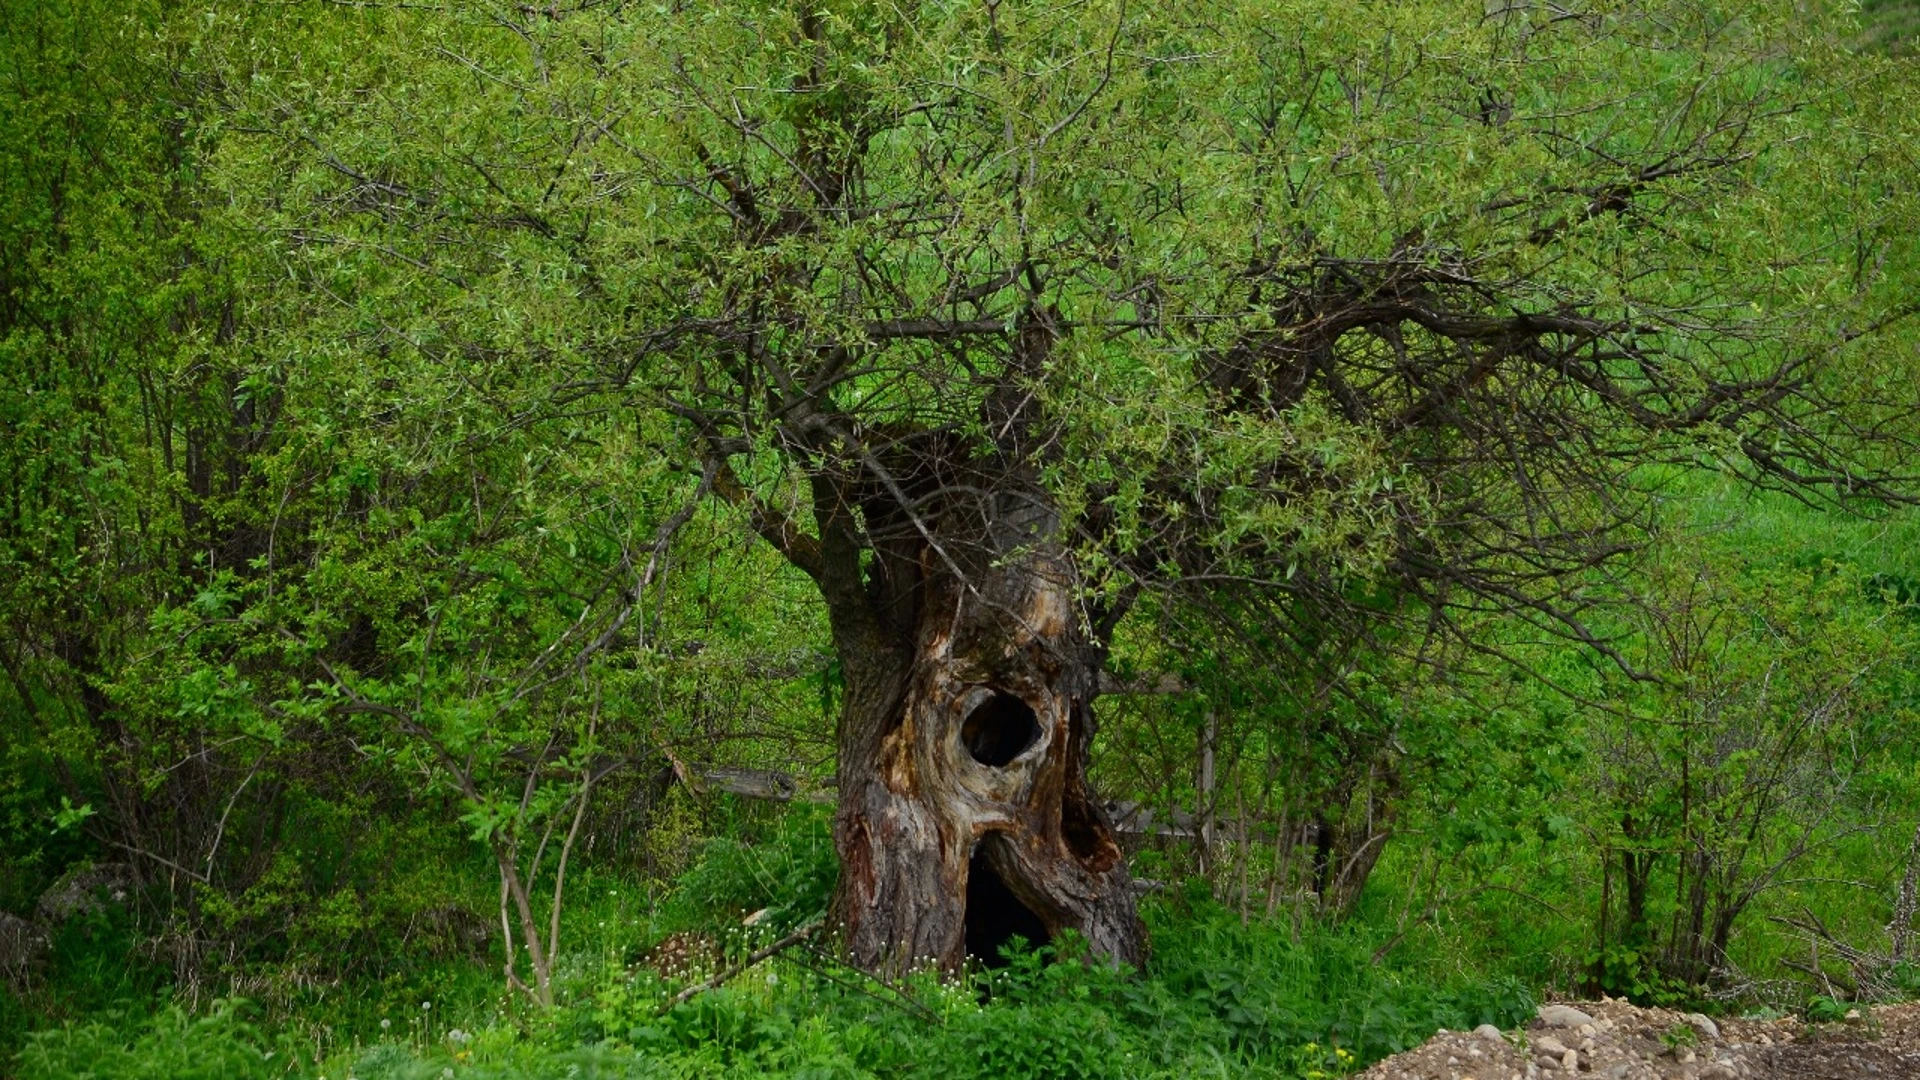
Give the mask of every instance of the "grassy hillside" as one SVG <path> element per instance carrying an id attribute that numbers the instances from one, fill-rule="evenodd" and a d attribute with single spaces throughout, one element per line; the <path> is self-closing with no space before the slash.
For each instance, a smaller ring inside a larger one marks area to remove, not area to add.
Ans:
<path id="1" fill-rule="evenodd" d="M 1864 26 L 1863 43 L 1866 47 L 1881 49 L 1898 56 L 1911 56 L 1920 45 L 1920 4 L 1912 0 L 1862 0 L 1861 17 Z"/>

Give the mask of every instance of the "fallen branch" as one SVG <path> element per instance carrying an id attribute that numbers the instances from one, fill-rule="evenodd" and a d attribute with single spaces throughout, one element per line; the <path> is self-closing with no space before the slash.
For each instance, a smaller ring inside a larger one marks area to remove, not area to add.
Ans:
<path id="1" fill-rule="evenodd" d="M 659 1008 L 656 1015 L 664 1015 L 699 994 L 715 988 L 764 961 L 807 939 L 820 928 L 823 920 L 814 920 L 770 944 L 752 953 L 738 964 L 723 970 L 706 980 L 682 990 Z"/>

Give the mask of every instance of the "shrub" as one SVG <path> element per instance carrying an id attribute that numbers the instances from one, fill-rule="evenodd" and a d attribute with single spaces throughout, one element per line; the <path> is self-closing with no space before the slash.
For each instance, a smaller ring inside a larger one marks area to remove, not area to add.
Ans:
<path id="1" fill-rule="evenodd" d="M 131 1033 L 113 1017 L 31 1034 L 17 1060 L 18 1080 L 250 1080 L 286 1075 L 293 1061 L 269 1048 L 256 1028 L 244 1019 L 245 1003 L 235 999 L 218 1002 L 209 1013 L 196 1017 L 175 1006 L 135 1025 Z"/>

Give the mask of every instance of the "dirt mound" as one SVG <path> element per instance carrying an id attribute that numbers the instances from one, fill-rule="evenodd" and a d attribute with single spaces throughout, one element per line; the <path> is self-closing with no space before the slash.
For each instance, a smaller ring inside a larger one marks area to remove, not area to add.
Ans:
<path id="1" fill-rule="evenodd" d="M 1488 1025 L 1467 1033 L 1442 1031 L 1424 1045 L 1375 1064 L 1361 1076 L 1369 1080 L 1667 1080 L 1920 1080 L 1920 1003 L 1862 1010 L 1842 1023 L 1813 1025 L 1799 1020 L 1724 1020 L 1608 1000 L 1546 1005 L 1526 1028 L 1505 1033 Z"/>

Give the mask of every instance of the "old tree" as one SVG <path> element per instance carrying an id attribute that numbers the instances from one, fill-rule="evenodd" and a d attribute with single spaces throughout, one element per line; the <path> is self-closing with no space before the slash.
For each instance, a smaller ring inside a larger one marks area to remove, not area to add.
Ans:
<path id="1" fill-rule="evenodd" d="M 728 507 L 818 587 L 844 680 L 837 730 L 838 919 L 855 962 L 886 971 L 928 961 L 950 968 L 1008 938 L 1078 931 L 1098 954 L 1137 964 L 1148 954 L 1125 861 L 1088 774 L 1104 660 L 1117 626 L 1142 599 L 1287 627 L 1398 618 L 1443 628 L 1461 610 L 1497 607 L 1582 639 L 1580 574 L 1634 548 L 1657 486 L 1682 466 L 1845 500 L 1902 499 L 1912 464 L 1902 426 L 1915 394 L 1886 345 L 1911 311 L 1915 168 L 1888 75 L 1844 50 L 1845 29 L 1772 4 L 1194 3 L 630 4 L 572 0 L 562 4 L 363 5 L 234 14 L 197 57 L 222 118 L 216 172 L 232 206 L 264 222 L 309 339 L 332 335 L 373 357 L 411 355 L 452 383 L 546 387 L 511 402 L 521 417 L 620 414 L 684 471 L 687 496 Z"/>

